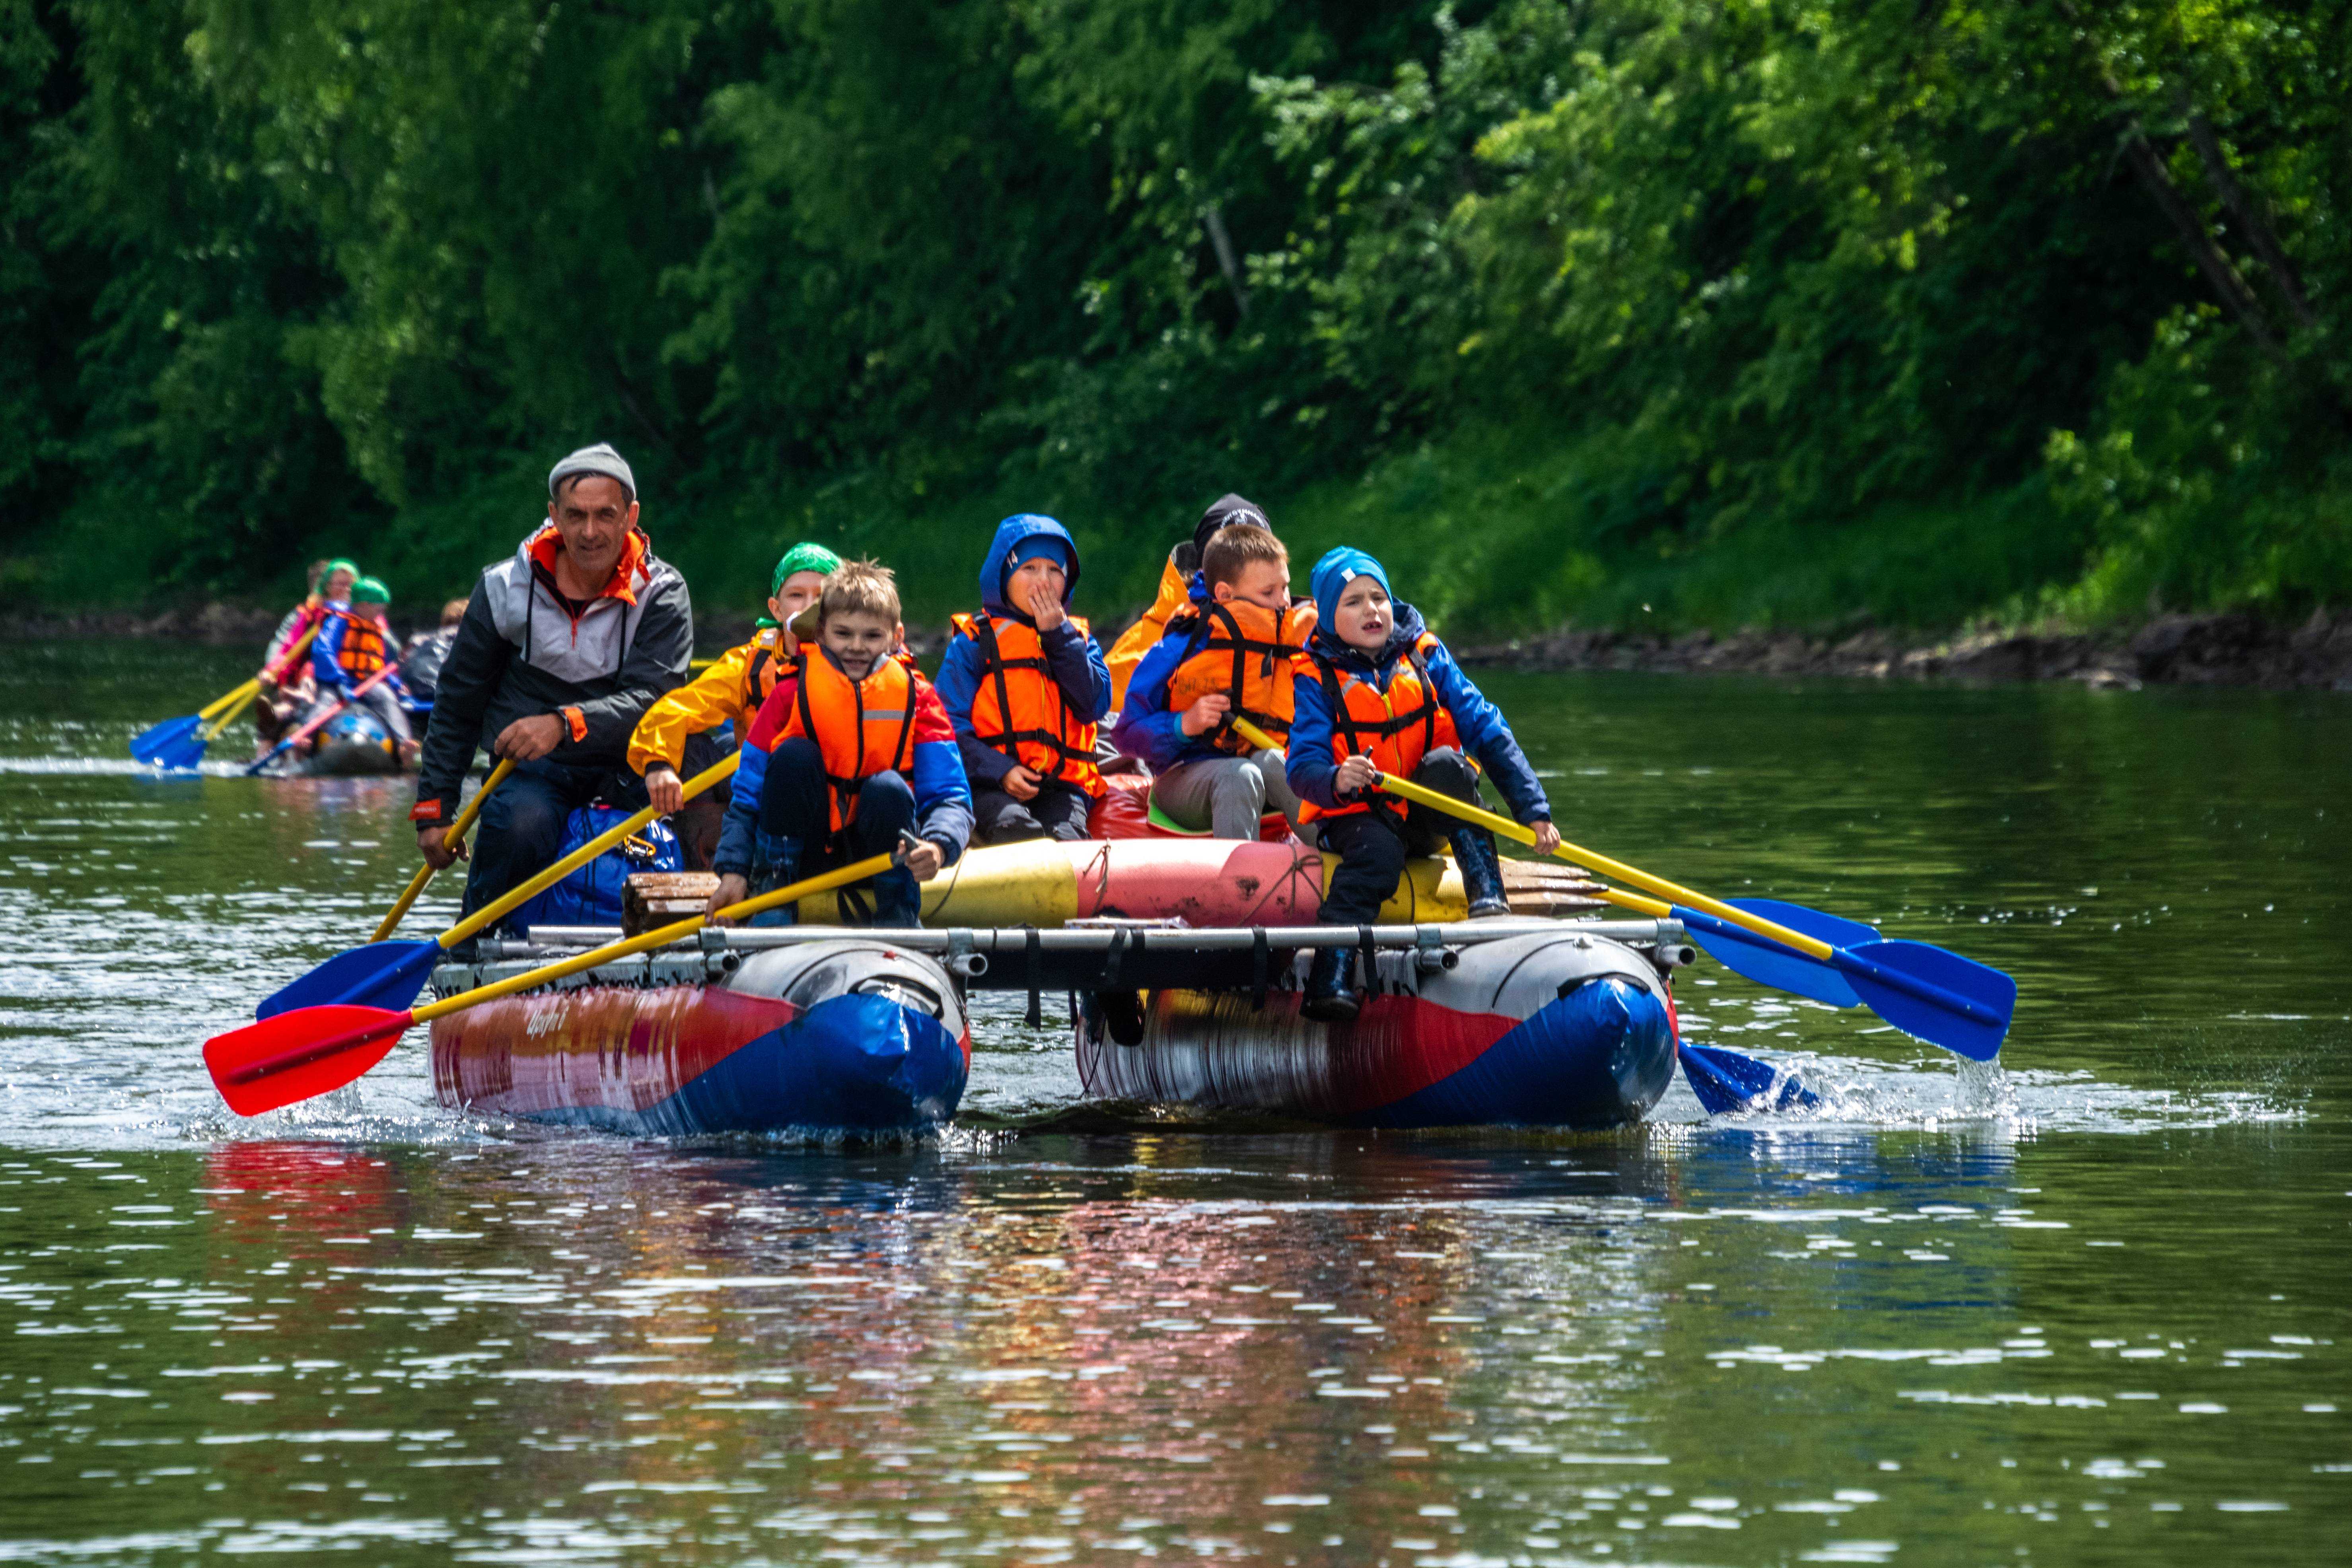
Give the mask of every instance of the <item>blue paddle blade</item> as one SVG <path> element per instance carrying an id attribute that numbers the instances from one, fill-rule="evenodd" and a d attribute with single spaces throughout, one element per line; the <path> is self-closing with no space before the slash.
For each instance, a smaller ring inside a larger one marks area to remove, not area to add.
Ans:
<path id="1" fill-rule="evenodd" d="M 1861 999 L 1881 1017 L 1906 1033 L 1973 1060 L 1989 1061 L 1997 1058 L 2009 1027 L 2017 993 L 2016 982 L 2005 973 L 1938 947 L 1916 942 L 1889 940 L 1864 943 L 1838 954 L 1838 964 Z"/>
<path id="2" fill-rule="evenodd" d="M 1678 906 L 1671 910 L 1705 951 L 1729 970 L 1765 986 L 1843 1008 L 1859 1005 L 1859 998 L 1843 976 L 1830 965 L 1714 916 Z"/>
<path id="3" fill-rule="evenodd" d="M 413 1005 L 444 950 L 433 941 L 385 941 L 349 950 L 322 963 L 262 1001 L 256 1009 L 256 1019 L 266 1019 L 299 1007 L 337 1005 L 367 1006 L 399 1012 Z"/>
<path id="4" fill-rule="evenodd" d="M 1680 1041 L 1677 1053 L 1687 1081 L 1710 1116 L 1750 1110 L 1785 1110 L 1818 1105 L 1818 1097 L 1803 1087 L 1793 1075 L 1784 1075 L 1764 1061 L 1732 1050 Z"/>
<path id="5" fill-rule="evenodd" d="M 188 715 L 151 728 L 131 740 L 130 751 L 140 763 L 169 771 L 183 771 L 195 768 L 205 757 L 206 742 L 199 733 L 205 722 L 200 715 Z"/>

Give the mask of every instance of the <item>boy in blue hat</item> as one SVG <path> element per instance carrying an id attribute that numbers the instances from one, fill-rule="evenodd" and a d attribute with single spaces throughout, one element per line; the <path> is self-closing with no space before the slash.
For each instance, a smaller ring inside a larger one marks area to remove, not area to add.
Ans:
<path id="1" fill-rule="evenodd" d="M 1475 804 L 1482 763 L 1518 822 L 1534 829 L 1538 853 L 1549 854 L 1560 843 L 1544 791 L 1504 717 L 1461 669 L 1412 605 L 1392 600 L 1384 567 L 1365 552 L 1341 546 L 1324 554 L 1309 574 L 1318 622 L 1294 662 L 1293 718 L 1286 760 L 1286 778 L 1323 849 L 1339 856 L 1318 916 L 1322 924 L 1370 925 L 1399 883 L 1408 856 L 1434 854 L 1442 841 L 1453 847 L 1474 919 L 1509 913 L 1492 833 L 1371 788 L 1378 774 L 1387 773 Z M 1315 954 L 1302 1006 L 1305 1016 L 1327 1022 L 1351 1022 L 1360 1009 L 1347 981 L 1353 950 L 1323 949 Z"/>
<path id="2" fill-rule="evenodd" d="M 1000 522 L 980 573 L 982 613 L 957 616 L 935 686 L 952 722 L 972 793 L 977 842 L 1003 843 L 1044 837 L 1074 842 L 1086 839 L 1092 804 L 1106 793 L 1095 759 L 1097 726 L 1110 708 L 1111 680 L 1103 654 L 1084 620 L 1067 614 L 1079 567 L 1073 540 L 1058 521 L 1038 514 L 1016 514 Z"/>

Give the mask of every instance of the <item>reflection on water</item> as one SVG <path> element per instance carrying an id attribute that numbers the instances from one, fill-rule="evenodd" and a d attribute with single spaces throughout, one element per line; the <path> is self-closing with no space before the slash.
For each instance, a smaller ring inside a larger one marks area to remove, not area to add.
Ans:
<path id="1" fill-rule="evenodd" d="M 866 1151 L 641 1142 L 472 1120 L 439 1110 L 413 1047 L 344 1096 L 247 1124 L 216 1108 L 193 1049 L 284 976 L 361 937 L 407 873 L 397 782 L 150 781 L 110 767 L 127 736 L 234 683 L 236 661 L 161 669 L 115 649 L 0 649 L 0 904 L 13 939 L 0 1012 L 0 1561 L 142 1563 L 347 1550 L 370 1562 L 1861 1563 L 2332 1562 L 2352 1485 L 2346 1040 L 2339 924 L 2352 858 L 2332 795 L 2352 751 L 2343 704 L 2232 695 L 1810 687 L 1764 682 L 1496 679 L 1579 837 L 1708 887 L 1816 901 L 2011 967 L 2027 987 L 2006 1071 L 1975 1075 L 1859 1017 L 1769 994 L 1703 966 L 1683 991 L 1695 1036 L 1793 1060 L 1833 1094 L 1822 1114 L 1708 1124 L 1679 1087 L 1651 1126 L 1607 1135 L 1259 1131 L 1123 1111 L 1077 1126 L 1066 1040 L 985 1004 L 966 1125 L 914 1148 Z"/>

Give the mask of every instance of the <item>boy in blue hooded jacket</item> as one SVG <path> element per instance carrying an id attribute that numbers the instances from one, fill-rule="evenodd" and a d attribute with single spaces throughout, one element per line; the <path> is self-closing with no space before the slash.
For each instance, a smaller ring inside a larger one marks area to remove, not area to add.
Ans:
<path id="1" fill-rule="evenodd" d="M 1096 762 L 1097 724 L 1110 710 L 1111 682 L 1105 658 L 1084 620 L 1067 614 L 1079 564 L 1074 542 L 1057 521 L 1038 514 L 1015 514 L 999 524 L 979 575 L 982 607 L 979 616 L 957 616 L 935 685 L 952 722 L 973 795 L 976 840 L 985 844 L 1046 837 L 1072 842 L 1086 839 L 1092 804 L 1106 792 Z"/>
<path id="2" fill-rule="evenodd" d="M 1286 760 L 1286 777 L 1323 848 L 1339 856 L 1318 916 L 1322 924 L 1370 925 L 1397 886 L 1409 855 L 1432 855 L 1443 840 L 1453 847 L 1474 919 L 1508 913 L 1493 833 L 1372 789 L 1383 772 L 1474 804 L 1478 801 L 1478 763 L 1483 764 L 1518 822 L 1535 830 L 1538 853 L 1549 854 L 1559 843 L 1545 793 L 1503 715 L 1467 678 L 1412 606 L 1391 599 L 1384 567 L 1363 551 L 1341 547 L 1325 553 L 1310 573 L 1318 623 L 1293 664 L 1293 718 Z M 1347 981 L 1352 951 L 1327 949 L 1316 952 L 1301 1012 L 1310 1018 L 1343 1023 L 1355 1018 L 1359 1006 Z"/>

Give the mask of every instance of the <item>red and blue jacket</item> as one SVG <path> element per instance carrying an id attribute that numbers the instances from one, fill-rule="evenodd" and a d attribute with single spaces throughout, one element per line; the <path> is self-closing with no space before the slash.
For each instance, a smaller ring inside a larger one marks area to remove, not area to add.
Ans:
<path id="1" fill-rule="evenodd" d="M 916 797 L 916 835 L 940 846 L 950 865 L 958 861 L 973 828 L 972 800 L 951 721 L 935 689 L 908 659 L 914 697 L 913 760 L 908 783 Z M 713 869 L 722 875 L 749 876 L 752 871 L 762 795 L 771 756 L 793 713 L 800 684 L 796 674 L 782 674 L 755 717 L 743 742 L 718 847 L 713 857 Z M 804 643 L 803 658 L 829 658 L 822 649 Z"/>

